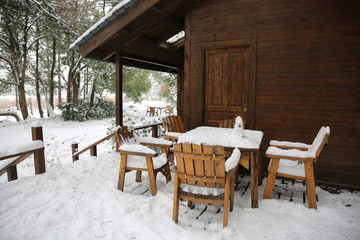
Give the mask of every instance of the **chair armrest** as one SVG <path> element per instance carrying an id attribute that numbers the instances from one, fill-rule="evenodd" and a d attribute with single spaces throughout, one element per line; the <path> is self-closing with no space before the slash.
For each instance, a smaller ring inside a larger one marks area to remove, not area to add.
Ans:
<path id="1" fill-rule="evenodd" d="M 140 144 L 144 146 L 158 147 L 161 148 L 171 148 L 173 146 L 173 142 L 171 141 L 159 138 L 147 137 L 140 137 L 137 139 Z"/>
<path id="2" fill-rule="evenodd" d="M 270 146 L 267 150 L 265 156 L 269 158 L 276 158 L 301 161 L 315 160 L 316 156 L 316 154 L 312 152 L 299 150 L 297 149 L 283 149 L 275 147 Z"/>
<path id="3" fill-rule="evenodd" d="M 227 159 L 225 163 L 225 171 L 228 172 L 236 167 L 239 161 L 241 156 L 241 152 L 240 151 L 238 148 L 235 148 L 232 153 L 230 157 L 230 158 Z"/>
<path id="4" fill-rule="evenodd" d="M 133 155 L 149 157 L 153 157 L 157 156 L 157 153 L 153 150 L 145 146 L 140 145 L 136 144 L 124 144 L 119 147 L 119 150 L 121 154 L 129 155 Z"/>
<path id="5" fill-rule="evenodd" d="M 177 138 L 183 134 L 184 133 L 176 132 L 165 132 L 165 135 L 170 137 Z"/>
<path id="6" fill-rule="evenodd" d="M 296 142 L 283 141 L 271 140 L 270 142 L 270 146 L 273 146 L 278 148 L 289 149 L 295 149 L 307 151 L 310 147 L 310 145 L 304 143 Z"/>

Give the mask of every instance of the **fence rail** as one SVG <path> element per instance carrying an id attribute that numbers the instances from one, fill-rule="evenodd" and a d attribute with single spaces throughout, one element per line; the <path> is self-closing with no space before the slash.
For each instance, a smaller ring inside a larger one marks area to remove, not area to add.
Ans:
<path id="1" fill-rule="evenodd" d="M 77 161 L 78 160 L 80 155 L 88 150 L 90 150 L 90 155 L 93 156 L 97 156 L 97 145 L 115 136 L 115 132 L 114 132 L 101 139 L 90 145 L 79 151 L 78 143 L 74 143 L 71 145 L 72 151 L 72 156 L 73 162 Z M 152 137 L 158 137 L 158 126 L 162 125 L 162 123 L 155 123 L 151 124 L 143 125 L 135 127 L 135 130 L 145 129 L 146 128 L 150 128 L 151 126 L 152 132 Z"/>

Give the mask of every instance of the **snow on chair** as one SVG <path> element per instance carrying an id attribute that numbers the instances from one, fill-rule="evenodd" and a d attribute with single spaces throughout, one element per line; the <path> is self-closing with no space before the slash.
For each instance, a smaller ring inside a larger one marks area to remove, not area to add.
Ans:
<path id="1" fill-rule="evenodd" d="M 324 146 L 327 142 L 330 134 L 330 128 L 322 126 L 316 137 L 311 145 L 296 142 L 280 141 L 276 141 L 274 140 L 270 141 L 270 146 L 266 152 L 266 157 L 272 158 L 269 164 L 269 172 L 263 198 L 266 199 L 270 199 L 276 177 L 283 177 L 297 179 L 306 181 L 306 186 L 308 201 L 308 208 L 317 208 L 315 188 L 315 183 L 313 165 L 317 160 Z M 304 164 L 297 164 L 299 160 Z"/>
<path id="2" fill-rule="evenodd" d="M 31 128 L 32 134 L 32 140 L 20 145 L 14 146 L 4 149 L 0 150 L 0 176 L 6 172 L 8 176 L 8 181 L 10 181 L 18 179 L 17 168 L 17 164 L 18 164 L 27 158 L 32 155 L 34 156 L 34 162 L 35 174 L 43 173 L 46 171 L 45 166 L 45 159 L 43 138 L 42 127 L 37 125 L 36 121 Z"/>
<path id="3" fill-rule="evenodd" d="M 134 131 L 126 126 L 124 126 L 116 132 L 116 136 L 119 146 L 120 144 L 119 150 L 121 158 L 120 165 L 118 185 L 118 190 L 123 191 L 126 171 L 127 172 L 134 170 L 136 171 L 136 181 L 141 183 L 141 171 L 147 171 L 148 173 L 151 193 L 154 197 L 157 193 L 156 176 L 159 171 L 166 177 L 166 182 L 171 181 L 171 176 L 169 164 L 166 154 L 172 146 L 172 142 L 167 140 L 149 137 L 140 137 L 135 134 Z M 159 154 L 154 150 L 149 147 L 157 148 L 161 148 L 162 154 Z"/>
<path id="4" fill-rule="evenodd" d="M 178 223 L 179 207 L 179 199 L 183 199 L 188 201 L 189 208 L 193 201 L 211 204 L 224 204 L 223 228 L 228 225 L 229 200 L 230 202 L 230 211 L 232 211 L 234 202 L 234 172 L 240 158 L 241 152 L 235 148 L 230 158 L 225 161 L 225 152 L 224 147 L 220 146 L 203 145 L 199 145 L 188 143 L 174 144 L 174 153 L 176 160 L 175 176 L 174 185 L 173 221 Z"/>

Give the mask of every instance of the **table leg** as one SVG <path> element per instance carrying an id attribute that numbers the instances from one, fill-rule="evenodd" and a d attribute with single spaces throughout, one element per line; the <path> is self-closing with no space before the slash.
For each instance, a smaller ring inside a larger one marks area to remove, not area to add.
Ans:
<path id="1" fill-rule="evenodd" d="M 251 188 L 251 207 L 254 208 L 258 208 L 258 153 L 257 151 L 253 151 L 251 152 L 250 153 L 250 160 L 251 168 L 250 166 L 251 174 L 250 184 Z"/>

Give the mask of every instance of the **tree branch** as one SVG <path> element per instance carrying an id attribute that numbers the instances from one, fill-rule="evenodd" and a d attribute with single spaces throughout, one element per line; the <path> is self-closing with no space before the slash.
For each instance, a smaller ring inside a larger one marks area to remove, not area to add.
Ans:
<path id="1" fill-rule="evenodd" d="M 5 39 L 0 37 L 0 42 L 4 43 L 9 49 L 10 47 L 10 43 L 6 40 Z"/>

